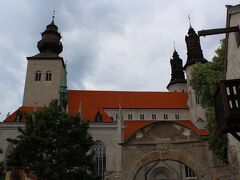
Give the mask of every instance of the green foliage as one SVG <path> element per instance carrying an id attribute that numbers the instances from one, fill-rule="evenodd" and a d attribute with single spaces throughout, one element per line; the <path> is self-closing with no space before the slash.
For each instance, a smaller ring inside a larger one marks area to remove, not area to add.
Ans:
<path id="1" fill-rule="evenodd" d="M 4 175 L 5 177 L 5 171 L 4 173 L 5 169 L 4 164 L 3 162 L 0 162 L 0 180 L 4 180 L 5 179 Z M 2 153 L 2 149 L 0 149 L 0 153 Z"/>
<path id="2" fill-rule="evenodd" d="M 93 156 L 89 150 L 94 141 L 88 133 L 88 124 L 82 122 L 79 116 L 74 117 L 68 116 L 59 104 L 57 100 L 55 100 L 50 103 L 49 107 L 44 108 L 42 111 L 36 112 L 28 118 L 25 129 L 19 129 L 20 135 L 15 139 L 9 139 L 9 141 L 15 145 L 15 147 L 10 154 L 8 158 L 7 165 L 8 169 L 20 168 L 33 170 L 36 175 L 41 179 L 49 179 L 53 180 L 66 179 L 85 179 L 87 180 L 98 179 L 94 172 L 94 165 Z"/>
<path id="3" fill-rule="evenodd" d="M 223 41 L 221 41 L 221 45 L 216 51 L 215 50 L 216 54 L 213 58 L 212 61 L 204 64 L 200 64 L 202 63 L 197 64 L 192 72 L 192 79 L 190 82 L 191 85 L 195 91 L 196 92 L 200 95 L 200 100 L 203 106 L 206 107 L 211 107 L 214 105 L 213 102 L 213 98 L 217 88 L 219 80 L 223 79 L 224 63 L 224 45 Z"/>
<path id="4" fill-rule="evenodd" d="M 224 163 L 228 163 L 228 139 L 226 134 L 222 135 L 218 134 L 218 133 L 216 130 L 215 113 L 213 107 L 209 108 L 208 107 L 207 113 L 208 111 L 208 122 L 207 126 L 209 133 L 209 137 L 208 141 L 209 147 L 216 155 L 219 159 L 221 159 Z"/>
<path id="5" fill-rule="evenodd" d="M 216 54 L 213 58 L 212 61 L 204 64 L 200 64 L 200 63 L 196 65 L 192 72 L 192 80 L 189 82 L 195 91 L 199 95 L 202 106 L 206 108 L 208 116 L 208 121 L 207 128 L 209 132 L 209 139 L 208 141 L 209 147 L 223 162 L 228 163 L 227 153 L 228 155 L 228 140 L 226 135 L 221 135 L 216 132 L 216 124 L 214 108 L 214 97 L 218 84 L 219 80 L 222 80 L 224 76 L 224 40 L 222 40 L 220 47 L 216 50 Z"/>
<path id="6" fill-rule="evenodd" d="M 5 179 L 4 175 L 5 176 L 4 170 L 5 172 L 4 163 L 2 162 L 0 162 L 0 180 L 4 180 Z"/>

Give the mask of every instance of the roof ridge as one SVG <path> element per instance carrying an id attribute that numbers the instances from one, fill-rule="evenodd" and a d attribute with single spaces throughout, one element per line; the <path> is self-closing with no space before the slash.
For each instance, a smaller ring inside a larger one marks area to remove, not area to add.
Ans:
<path id="1" fill-rule="evenodd" d="M 129 93 L 159 93 L 174 94 L 188 94 L 185 92 L 176 92 L 160 91 L 152 91 L 136 90 L 73 90 L 69 89 L 68 91 L 75 92 L 104 92 L 106 93 L 110 92 L 114 92 Z"/>

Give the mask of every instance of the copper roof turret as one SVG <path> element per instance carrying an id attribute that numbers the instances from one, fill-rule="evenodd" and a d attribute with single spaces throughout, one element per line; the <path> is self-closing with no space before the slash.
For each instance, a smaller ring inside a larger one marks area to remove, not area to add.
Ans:
<path id="1" fill-rule="evenodd" d="M 167 87 L 167 88 L 171 85 L 178 83 L 187 83 L 186 79 L 185 78 L 183 69 L 182 60 L 179 56 L 177 52 L 174 47 L 174 50 L 173 55 L 171 60 L 170 58 L 171 68 L 171 78 L 170 82 Z"/>
<path id="2" fill-rule="evenodd" d="M 185 39 L 187 47 L 187 61 L 185 65 L 184 66 L 184 71 L 188 66 L 198 63 L 196 62 L 206 63 L 207 61 L 208 60 L 204 59 L 200 43 L 200 39 L 198 35 L 197 35 L 195 31 L 192 27 L 191 24 L 188 31 L 188 35 L 185 36 Z"/>
<path id="3" fill-rule="evenodd" d="M 58 55 L 62 52 L 63 48 L 61 41 L 60 42 L 61 37 L 60 33 L 58 31 L 58 27 L 55 25 L 54 20 L 55 16 L 53 14 L 53 17 L 52 22 L 48 25 L 47 25 L 46 29 L 42 34 L 41 32 L 42 37 L 43 38 L 39 41 L 37 46 L 41 54 L 42 53 L 53 53 L 57 55 Z"/>

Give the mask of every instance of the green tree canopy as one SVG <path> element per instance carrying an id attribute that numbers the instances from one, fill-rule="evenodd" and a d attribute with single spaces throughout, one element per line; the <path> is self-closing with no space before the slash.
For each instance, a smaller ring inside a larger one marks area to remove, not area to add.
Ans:
<path id="1" fill-rule="evenodd" d="M 199 95 L 202 106 L 207 109 L 207 117 L 208 119 L 207 128 L 209 132 L 209 140 L 208 138 L 209 147 L 224 163 L 228 162 L 227 153 L 228 155 L 228 140 L 226 135 L 221 135 L 217 133 L 216 128 L 216 124 L 214 108 L 214 97 L 218 84 L 218 82 L 224 78 L 224 55 L 225 49 L 224 40 L 221 40 L 221 46 L 216 50 L 216 54 L 210 62 L 203 64 L 200 63 L 196 65 L 192 72 L 192 78 L 190 82 L 191 85 L 195 91 Z"/>
<path id="2" fill-rule="evenodd" d="M 35 112 L 27 118 L 28 120 L 25 129 L 19 129 L 20 135 L 15 139 L 9 139 L 9 141 L 15 145 L 8 158 L 7 165 L 8 169 L 20 168 L 32 170 L 41 180 L 46 179 L 57 180 L 61 179 L 65 180 L 84 179 L 89 180 L 98 179 L 94 172 L 94 167 L 93 154 L 89 152 L 93 142 L 91 137 L 88 133 L 88 124 L 82 122 L 80 116 L 72 117 L 66 114 L 56 99 L 50 103 L 49 107 L 45 107 L 42 111 Z"/>
<path id="3" fill-rule="evenodd" d="M 4 169 L 5 171 L 4 164 L 3 162 L 2 162 L 0 162 L 0 180 L 6 179 L 3 177 L 5 176 Z M 2 153 L 2 149 L 0 147 L 0 153 Z"/>

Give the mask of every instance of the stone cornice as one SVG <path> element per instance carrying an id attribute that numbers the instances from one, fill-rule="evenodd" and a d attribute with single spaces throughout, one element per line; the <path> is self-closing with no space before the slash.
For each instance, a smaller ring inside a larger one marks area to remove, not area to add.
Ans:
<path id="1" fill-rule="evenodd" d="M 19 123 L 15 122 L 13 123 L 9 123 L 1 122 L 0 125 L 0 130 L 11 130 L 20 128 L 24 128 L 25 127 L 25 123 Z"/>

